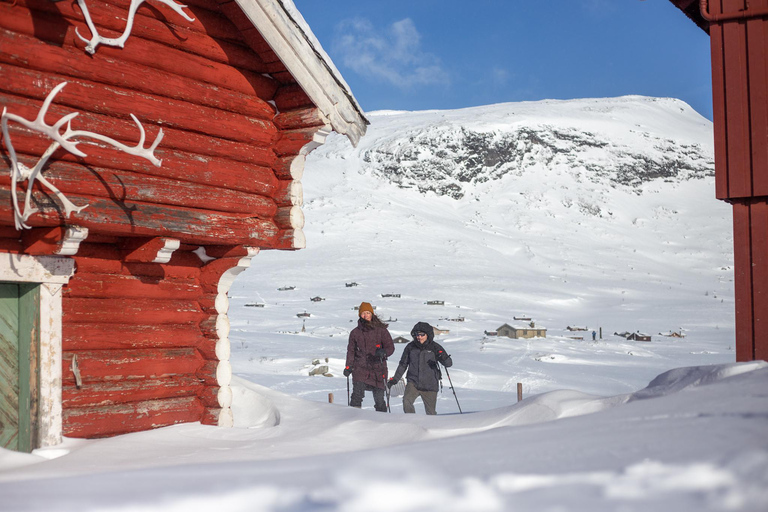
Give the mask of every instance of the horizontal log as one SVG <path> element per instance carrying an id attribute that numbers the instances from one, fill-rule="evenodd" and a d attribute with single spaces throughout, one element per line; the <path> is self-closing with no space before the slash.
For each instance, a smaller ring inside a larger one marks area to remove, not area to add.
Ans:
<path id="1" fill-rule="evenodd" d="M 222 389 L 218 386 L 200 386 L 198 389 L 198 396 L 200 400 L 204 407 L 218 408 L 222 406 L 219 402 L 219 390 Z"/>
<path id="2" fill-rule="evenodd" d="M 264 80 L 261 74 L 268 72 L 268 66 L 257 66 L 259 71 L 236 68 L 228 64 L 216 61 L 159 43 L 137 37 L 131 37 L 123 49 L 102 45 L 92 57 L 84 56 L 96 60 L 106 59 L 141 65 L 163 70 L 178 75 L 247 94 L 255 94 L 253 80 L 258 84 Z M 0 28 L 27 36 L 39 38 L 58 45 L 78 48 L 84 53 L 85 44 L 76 37 L 73 24 L 63 23 L 59 15 L 36 12 L 34 17 L 25 10 L 19 10 L 18 14 L 0 16 Z M 253 62 L 258 64 L 259 56 L 253 52 Z M 87 38 L 88 30 L 84 26 L 81 31 Z"/>
<path id="3" fill-rule="evenodd" d="M 275 153 L 279 156 L 292 155 L 299 154 L 305 146 L 312 144 L 315 147 L 324 143 L 328 133 L 328 129 L 320 126 L 306 128 L 282 131 L 279 138 L 273 147 Z M 307 150 L 302 153 L 306 154 Z"/>
<path id="4" fill-rule="evenodd" d="M 163 161 L 162 167 L 157 167 L 144 160 L 118 152 L 113 149 L 90 145 L 81 145 L 88 157 L 81 159 L 62 150 L 56 151 L 50 164 L 65 162 L 90 165 L 95 169 L 107 169 L 132 172 L 142 176 L 148 175 L 204 185 L 241 191 L 267 197 L 273 196 L 280 183 L 269 167 L 214 157 L 158 148 L 154 154 Z M 18 154 L 37 159 L 49 146 L 50 141 L 13 124 L 9 126 L 13 144 Z M 270 149 L 261 150 L 255 147 L 253 156 L 260 154 L 263 161 L 271 165 L 276 156 Z"/>
<path id="5" fill-rule="evenodd" d="M 226 361 L 209 360 L 204 362 L 202 366 L 197 371 L 196 376 L 203 381 L 204 385 L 209 386 L 229 385 L 232 376 L 230 363 Z"/>
<path id="6" fill-rule="evenodd" d="M 305 218 L 302 209 L 298 206 L 286 206 L 278 209 L 274 219 L 276 225 L 282 229 L 290 229 L 294 230 L 303 228 L 305 224 Z"/>
<path id="7" fill-rule="evenodd" d="M 144 299 L 130 299 L 70 298 L 65 296 L 63 302 L 63 317 L 65 322 L 118 324 L 119 323 L 144 325 L 151 324 L 170 324 L 197 323 L 209 317 L 200 308 L 197 302 L 192 300 Z"/>
<path id="8" fill-rule="evenodd" d="M 310 107 L 314 105 L 312 101 L 302 89 L 299 85 L 295 84 L 285 85 L 278 88 L 273 98 L 280 112 L 288 111 L 303 108 Z"/>
<path id="9" fill-rule="evenodd" d="M 205 407 L 200 421 L 204 425 L 219 426 L 219 419 L 222 413 L 222 408 L 216 407 Z M 226 425 L 220 425 L 223 426 L 228 426 Z"/>
<path id="10" fill-rule="evenodd" d="M 5 238 L 0 238 L 0 252 L 7 253 L 14 253 L 18 254 L 23 252 L 23 246 L 21 242 L 22 241 Z"/>
<path id="11" fill-rule="evenodd" d="M 81 438 L 91 438 L 106 437 L 151 429 L 180 423 L 200 421 L 204 412 L 204 408 L 197 397 L 182 397 L 159 400 L 141 401 L 108 406 L 94 407 L 72 407 L 63 409 L 63 434 L 68 437 Z"/>
<path id="12" fill-rule="evenodd" d="M 175 279 L 197 279 L 200 275 L 199 267 L 203 264 L 197 255 L 178 251 L 174 252 L 170 262 L 166 264 L 126 262 L 122 261 L 122 251 L 114 245 L 92 244 L 87 242 L 82 244 L 76 258 L 77 271 L 83 273 L 118 274 L 152 278 Z"/>
<path id="13" fill-rule="evenodd" d="M 280 231 L 272 221 L 223 212 L 216 212 L 134 202 L 117 202 L 101 198 L 69 194 L 68 198 L 76 205 L 89 205 L 79 213 L 72 213 L 69 219 L 64 217 L 62 207 L 52 199 L 35 192 L 33 197 L 40 211 L 29 218 L 27 222 L 31 227 L 56 226 L 66 223 L 85 227 L 92 233 L 107 233 L 128 236 L 160 236 L 176 238 L 187 243 L 197 243 L 201 245 L 226 241 L 236 244 L 241 244 L 267 248 L 282 248 L 284 244 Z M 11 197 L 8 189 L 0 188 L 0 225 L 13 225 L 13 217 L 10 207 Z"/>
<path id="14" fill-rule="evenodd" d="M 130 73 L 126 72 L 125 63 L 111 59 L 83 58 L 81 49 L 48 44 L 42 40 L 0 29 L 0 63 L 21 65 L 32 70 L 59 74 L 67 77 L 78 78 L 144 92 L 153 95 L 185 101 L 214 108 L 261 118 L 265 110 L 274 110 L 268 101 L 273 98 L 278 85 L 274 79 L 260 75 L 252 78 L 253 94 L 247 94 L 223 88 L 212 87 L 207 83 L 197 81 L 165 71 L 135 63 L 130 65 Z"/>
<path id="15" fill-rule="evenodd" d="M 143 39 L 156 42 L 219 62 L 228 64 L 258 73 L 263 72 L 264 66 L 260 59 L 246 45 L 210 37 L 205 21 L 212 25 L 212 30 L 219 29 L 219 33 L 223 35 L 223 29 L 235 29 L 231 23 L 227 24 L 225 18 L 212 12 L 198 8 L 185 9 L 195 20 L 190 22 L 166 6 L 158 3 L 154 5 L 144 4 L 137 10 L 130 36 L 126 45 L 136 39 Z M 131 0 L 114 0 L 109 3 L 93 0 L 88 0 L 89 10 L 93 22 L 100 34 L 105 37 L 119 37 L 124 31 Z M 80 11 L 74 2 L 54 5 L 44 0 L 18 0 L 17 5 L 22 5 L 35 11 L 33 15 L 38 17 L 44 12 L 67 19 L 85 37 L 90 37 L 90 32 Z"/>
<path id="16" fill-rule="evenodd" d="M 144 124 L 161 125 L 165 131 L 171 128 L 184 131 L 190 131 L 223 139 L 259 145 L 267 144 L 276 138 L 277 129 L 272 121 L 274 114 L 271 108 L 264 108 L 258 117 L 249 116 L 178 100 L 156 96 L 133 90 L 106 85 L 88 80 L 78 79 L 43 71 L 29 70 L 18 66 L 3 65 L 0 69 L 0 90 L 12 95 L 33 98 L 42 103 L 52 89 L 63 82 L 69 82 L 56 96 L 54 101 L 59 106 L 83 113 L 87 112 L 125 119 L 133 114 Z"/>
<path id="17" fill-rule="evenodd" d="M 274 172 L 277 177 L 282 180 L 301 180 L 304 173 L 306 158 L 304 155 L 299 154 L 297 155 L 290 155 L 282 157 L 276 159 L 274 166 Z"/>
<path id="18" fill-rule="evenodd" d="M 91 406 L 103 406 L 150 400 L 184 397 L 204 396 L 205 388 L 196 377 L 184 375 L 153 379 L 144 379 L 128 381 L 110 382 L 98 382 L 86 383 L 79 388 L 72 384 L 64 384 L 62 391 L 62 402 L 64 408 Z M 218 406 L 217 402 L 205 405 Z"/>
<path id="19" fill-rule="evenodd" d="M 323 126 L 329 124 L 328 118 L 316 107 L 310 107 L 308 108 L 303 108 L 282 112 L 274 117 L 274 122 L 277 127 L 282 130 L 289 130 L 319 126 Z"/>
<path id="20" fill-rule="evenodd" d="M 278 189 L 275 191 L 274 198 L 276 202 L 279 206 L 303 206 L 303 184 L 299 181 L 293 181 L 285 180 L 278 183 Z"/>
<path id="21" fill-rule="evenodd" d="M 275 157 L 270 155 L 270 150 L 275 134 L 263 132 L 264 139 L 261 147 L 254 143 L 246 143 L 222 139 L 206 135 L 166 127 L 161 143 L 162 149 L 155 150 L 155 156 L 163 161 L 168 150 L 175 150 L 207 156 L 220 157 L 257 164 L 265 162 L 271 167 Z M 72 123 L 72 128 L 76 130 L 85 130 L 104 135 L 130 146 L 134 145 L 139 141 L 140 133 L 134 122 L 130 118 L 122 119 L 83 111 Z M 103 143 L 97 143 L 89 139 L 78 146 L 87 155 L 86 162 L 98 164 L 90 159 L 91 153 L 97 153 L 96 148 L 104 148 L 109 158 L 103 167 L 114 167 L 108 163 L 119 158 L 129 159 L 137 169 L 146 169 L 153 166 L 150 162 L 121 152 Z M 0 106 L 6 107 L 9 112 L 27 119 L 35 119 L 43 102 L 24 98 L 0 92 Z M 73 112 L 73 110 L 53 103 L 49 109 L 49 119 L 56 120 Z M 147 134 L 145 145 L 149 146 L 159 132 L 159 127 L 146 123 L 142 123 Z M 31 132 L 15 123 L 9 123 L 9 134 L 15 148 L 17 144 L 16 133 L 20 131 Z M 42 142 L 43 138 L 36 134 L 36 139 Z"/>
<path id="22" fill-rule="evenodd" d="M 186 299 L 193 300 L 202 294 L 202 288 L 196 280 L 166 279 L 119 275 L 84 273 L 78 272 L 68 283 L 66 291 L 68 297 L 91 298 L 137 298 L 160 299 Z"/>
<path id="23" fill-rule="evenodd" d="M 63 351 L 89 350 L 134 349 L 159 348 L 196 348 L 208 341 L 202 335 L 196 323 L 184 324 L 151 324 L 147 325 L 135 324 L 128 325 L 109 323 L 84 323 L 66 322 L 62 327 Z"/>
<path id="24" fill-rule="evenodd" d="M 71 368 L 73 356 L 77 355 L 77 366 L 79 370 L 83 385 L 93 382 L 131 380 L 166 377 L 184 375 L 193 375 L 200 370 L 204 362 L 199 353 L 193 348 L 173 348 L 169 349 L 98 350 L 89 350 L 73 352 L 64 352 L 63 357 L 63 382 L 75 385 L 75 376 Z"/>
<path id="25" fill-rule="evenodd" d="M 218 360 L 219 358 L 216 352 L 216 347 L 219 340 L 203 336 L 201 341 L 196 347 L 198 351 L 205 360 Z"/>
<path id="26" fill-rule="evenodd" d="M 41 175 L 66 195 L 73 193 L 112 199 L 116 201 L 135 201 L 157 204 L 235 213 L 247 213 L 260 218 L 271 218 L 277 213 L 277 206 L 272 198 L 240 191 L 159 177 L 154 177 L 126 171 L 113 170 L 58 161 L 52 161 Z M 36 165 L 37 159 L 24 155 L 18 155 L 20 162 L 30 167 Z M 0 174 L 0 186 L 10 187 L 11 179 L 7 174 Z"/>

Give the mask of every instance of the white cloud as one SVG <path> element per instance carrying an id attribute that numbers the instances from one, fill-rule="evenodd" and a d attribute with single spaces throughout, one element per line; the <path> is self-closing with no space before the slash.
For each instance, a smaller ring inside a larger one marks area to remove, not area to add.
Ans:
<path id="1" fill-rule="evenodd" d="M 333 44 L 336 55 L 340 55 L 342 63 L 356 72 L 373 80 L 384 80 L 402 89 L 409 89 L 419 85 L 442 83 L 448 84 L 449 78 L 438 57 L 421 50 L 421 37 L 412 20 L 408 18 L 394 23 L 383 30 L 377 28 L 368 19 L 356 18 L 342 21 L 337 27 L 337 35 Z"/>

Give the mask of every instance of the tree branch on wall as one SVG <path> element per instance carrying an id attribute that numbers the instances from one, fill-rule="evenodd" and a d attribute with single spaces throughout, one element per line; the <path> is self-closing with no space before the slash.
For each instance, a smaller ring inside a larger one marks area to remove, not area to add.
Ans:
<path id="1" fill-rule="evenodd" d="M 161 128 L 151 146 L 145 148 L 145 131 L 142 125 L 132 113 L 131 117 L 139 129 L 140 137 L 136 146 L 128 146 L 106 136 L 88 131 L 71 129 L 71 122 L 79 113 L 73 112 L 66 115 L 52 125 L 45 124 L 45 116 L 56 95 L 63 89 L 67 82 L 62 82 L 49 93 L 35 119 L 31 121 L 10 113 L 4 106 L 0 121 L 4 140 L 11 162 L 11 192 L 16 230 L 31 228 L 26 222 L 38 209 L 32 206 L 31 198 L 35 180 L 51 191 L 64 207 L 66 218 L 73 212 L 79 212 L 88 205 L 76 206 L 56 187 L 40 174 L 48 160 L 60 147 L 72 154 L 81 157 L 88 156 L 76 146 L 88 138 L 110 145 L 118 150 L 147 160 L 159 168 L 163 162 L 153 154 L 164 135 Z M 9 120 L 18 123 L 33 131 L 43 134 L 53 141 L 42 155 L 34 167 L 30 168 L 19 162 L 9 134 L 8 125 Z M 23 212 L 19 207 L 17 196 L 17 184 L 27 180 Z M 62 129 L 66 124 L 66 128 L 62 134 Z"/>
<path id="2" fill-rule="evenodd" d="M 87 43 L 85 49 L 88 53 L 94 54 L 99 44 L 103 44 L 123 48 L 126 41 L 130 35 L 133 25 L 135 14 L 138 9 L 146 0 L 131 0 L 128 12 L 126 26 L 121 36 L 117 38 L 110 38 L 104 37 L 99 34 L 91 17 L 87 6 L 85 0 L 77 0 L 91 34 L 90 40 L 84 37 L 75 29 L 76 35 L 83 41 Z M 168 6 L 187 20 L 191 22 L 195 20 L 182 10 L 189 6 L 175 3 L 173 0 L 156 0 Z"/>

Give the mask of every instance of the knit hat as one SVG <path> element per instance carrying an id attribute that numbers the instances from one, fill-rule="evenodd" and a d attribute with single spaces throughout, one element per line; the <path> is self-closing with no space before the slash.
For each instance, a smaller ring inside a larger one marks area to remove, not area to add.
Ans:
<path id="1" fill-rule="evenodd" d="M 369 311 L 372 315 L 374 313 L 373 308 L 371 304 L 366 302 L 362 302 L 359 307 L 359 316 L 362 317 L 362 313 L 365 311 Z"/>

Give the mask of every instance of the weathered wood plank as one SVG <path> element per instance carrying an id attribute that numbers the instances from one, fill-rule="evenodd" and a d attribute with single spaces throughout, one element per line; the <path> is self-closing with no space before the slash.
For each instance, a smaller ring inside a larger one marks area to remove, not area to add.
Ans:
<path id="1" fill-rule="evenodd" d="M 169 298 L 194 300 L 203 292 L 197 280 L 188 280 L 176 279 L 172 280 L 125 275 L 84 273 L 78 272 L 69 282 L 66 289 L 67 297 L 92 298 L 143 298 L 158 299 Z"/>
<path id="2" fill-rule="evenodd" d="M 748 72 L 750 96 L 749 102 L 750 108 L 750 121 L 751 153 L 753 196 L 768 196 L 768 29 L 768 18 L 763 17 L 750 20 L 746 22 L 748 57 L 749 68 Z M 764 7 L 768 3 L 763 1 Z M 755 9 L 760 8 L 753 4 Z"/>
<path id="3" fill-rule="evenodd" d="M 186 242 L 204 244 L 221 242 L 225 240 L 235 244 L 280 248 L 284 245 L 283 235 L 272 221 L 258 219 L 241 214 L 233 214 L 126 201 L 118 202 L 97 197 L 68 194 L 69 199 L 76 205 L 89 205 L 83 211 L 72 214 L 69 219 L 63 218 L 63 209 L 50 198 L 34 192 L 33 196 L 41 211 L 28 218 L 29 225 L 34 227 L 55 226 L 66 223 L 85 227 L 95 234 L 100 232 L 130 236 L 163 236 L 177 238 Z M 0 224 L 13 225 L 13 218 L 10 208 L 11 192 L 0 188 Z"/>
<path id="4" fill-rule="evenodd" d="M 264 139 L 259 143 L 253 142 L 247 143 L 239 142 L 172 128 L 163 128 L 164 136 L 161 143 L 163 150 L 174 149 L 202 155 L 216 156 L 258 164 L 263 162 L 255 152 L 258 147 L 267 152 L 277 136 L 277 131 L 267 131 L 253 135 Z M 82 129 L 102 134 L 129 145 L 137 144 L 140 136 L 139 130 L 131 119 L 117 119 L 113 117 L 89 112 L 82 112 L 72 123 L 72 129 Z M 0 92 L 0 105 L 5 107 L 12 113 L 28 119 L 35 119 L 42 105 L 42 101 L 28 99 Z M 49 122 L 57 120 L 73 111 L 69 108 L 62 107 L 54 103 L 49 110 Z M 110 147 L 107 147 L 111 159 L 128 158 L 141 162 L 141 169 L 154 165 L 149 162 L 125 155 Z M 153 141 L 159 131 L 159 127 L 142 121 L 147 137 L 147 146 Z M 90 141 L 79 146 L 83 152 L 90 156 L 96 145 Z M 16 123 L 10 123 L 9 132 L 15 147 L 16 143 L 16 132 L 21 130 Z M 164 159 L 163 151 L 156 151 L 156 157 Z M 274 159 L 269 159 L 269 164 L 270 168 Z M 107 145 L 98 144 L 103 147 Z"/>
<path id="5" fill-rule="evenodd" d="M 302 108 L 279 113 L 274 119 L 275 125 L 282 130 L 288 130 L 318 126 L 329 124 L 328 119 L 322 114 L 318 108 L 313 107 Z"/>
<path id="6" fill-rule="evenodd" d="M 173 255 L 170 262 L 166 264 L 122 262 L 122 252 L 120 248 L 114 245 L 90 243 L 90 235 L 88 241 L 81 245 L 76 257 L 77 273 L 119 274 L 157 279 L 188 279 L 193 280 L 199 278 L 200 274 L 199 267 L 203 264 L 195 254 L 181 254 L 177 250 Z"/>
<path id="7" fill-rule="evenodd" d="M 219 187 L 144 175 L 141 174 L 80 165 L 67 162 L 53 161 L 45 169 L 43 176 L 66 195 L 73 194 L 95 196 L 112 199 L 116 201 L 133 201 L 190 208 L 200 208 L 211 211 L 238 213 L 247 213 L 260 218 L 271 218 L 277 213 L 277 204 L 270 197 Z M 30 167 L 36 163 L 38 159 L 20 155 L 19 161 Z M 0 186 L 10 187 L 11 179 L 7 174 L 0 174 Z"/>
<path id="8" fill-rule="evenodd" d="M 740 362 L 754 360 L 754 323 L 752 285 L 753 280 L 752 271 L 751 244 L 750 238 L 751 230 L 750 207 L 746 199 L 733 202 L 734 246 L 734 273 L 736 334 L 736 360 Z"/>
<path id="9" fill-rule="evenodd" d="M 712 67 L 713 121 L 715 164 L 715 179 L 716 197 L 721 200 L 729 197 L 729 185 L 728 152 L 726 122 L 725 83 L 723 40 L 723 33 L 721 24 L 711 24 L 710 29 L 710 43 Z"/>
<path id="10" fill-rule="evenodd" d="M 204 387 L 195 376 L 180 376 L 113 382 L 98 382 L 86 383 L 79 390 L 75 385 L 68 383 L 63 386 L 62 393 L 63 408 L 91 406 L 104 406 L 141 401 L 183 397 L 192 397 L 204 393 Z"/>
<path id="11" fill-rule="evenodd" d="M 163 70 L 134 63 L 129 66 L 118 60 L 83 58 L 81 49 L 52 45 L 38 39 L 0 29 L 0 64 L 16 64 L 33 70 L 60 74 L 67 77 L 79 78 L 145 92 L 154 95 L 186 101 L 215 108 L 257 117 L 270 105 L 266 102 L 273 98 L 279 84 L 269 77 L 260 75 L 250 78 L 254 93 L 248 94 L 217 87 Z"/>
<path id="12" fill-rule="evenodd" d="M 63 317 L 65 322 L 82 323 L 132 324 L 145 325 L 155 323 L 159 325 L 166 324 L 195 323 L 206 319 L 210 316 L 202 311 L 197 301 L 189 300 L 145 299 L 129 299 L 71 298 L 65 296 L 63 302 Z"/>
<path id="13" fill-rule="evenodd" d="M 129 325 L 99 322 L 91 323 L 82 323 L 68 322 L 62 326 L 63 351 L 162 348 L 181 348 L 188 347 L 197 348 L 205 339 L 196 323 L 182 324 L 133 324 Z"/>
<path id="14" fill-rule="evenodd" d="M 91 57 L 95 60 L 108 59 L 143 65 L 200 81 L 248 94 L 254 94 L 254 85 L 263 82 L 263 77 L 259 78 L 262 73 L 268 72 L 267 67 L 256 66 L 257 71 L 236 68 L 230 65 L 159 43 L 137 37 L 131 37 L 124 48 L 100 46 L 96 54 Z M 32 36 L 59 45 L 79 48 L 84 52 L 84 43 L 77 39 L 72 25 L 62 21 L 60 15 L 41 13 L 36 13 L 34 19 L 28 11 L 21 9 L 8 16 L 4 11 L 0 18 L 0 27 L 16 33 Z M 258 62 L 259 56 L 253 52 L 254 63 Z M 82 33 L 89 34 L 87 28 L 83 27 Z M 5 12 L 6 4 L 0 4 Z M 86 54 L 82 58 L 90 58 Z"/>
<path id="15" fill-rule="evenodd" d="M 39 71 L 32 71 L 15 66 L 3 65 L 0 69 L 0 90 L 12 95 L 33 98 L 42 103 L 52 89 L 62 82 L 69 82 L 54 99 L 59 107 L 78 111 L 82 113 L 87 112 L 124 119 L 133 114 L 144 124 L 161 125 L 164 131 L 171 129 L 190 131 L 223 139 L 259 145 L 267 144 L 276 138 L 277 129 L 272 121 L 273 111 L 265 108 L 259 117 L 253 117 L 182 101 L 151 95 L 136 91 Z"/>
<path id="16" fill-rule="evenodd" d="M 199 421 L 202 417 L 204 410 L 202 405 L 196 396 L 159 400 L 141 401 L 109 406 L 65 408 L 63 412 L 63 432 L 66 437 L 87 438 L 106 437 L 181 423 Z"/>
<path id="17" fill-rule="evenodd" d="M 58 162 L 66 162 L 75 163 L 79 166 L 84 163 L 96 169 L 109 169 L 165 178 L 246 192 L 270 197 L 274 194 L 279 182 L 270 168 L 275 157 L 271 149 L 252 148 L 251 156 L 244 155 L 251 163 L 207 155 L 201 155 L 159 147 L 154 153 L 164 164 L 159 168 L 142 159 L 120 153 L 111 148 L 102 147 L 89 144 L 84 144 L 80 146 L 87 155 L 83 160 L 62 150 L 57 151 L 49 165 L 54 168 Z M 13 145 L 19 155 L 36 161 L 49 145 L 51 141 L 11 123 L 9 129 Z"/>
<path id="18" fill-rule="evenodd" d="M 99 350 L 90 350 L 64 353 L 63 360 L 63 382 L 75 385 L 75 378 L 71 368 L 73 355 L 77 355 L 77 363 L 84 386 L 92 382 L 130 380 L 140 380 L 173 376 L 194 375 L 203 365 L 203 360 L 199 353 L 193 348 L 172 348 L 168 349 Z"/>

